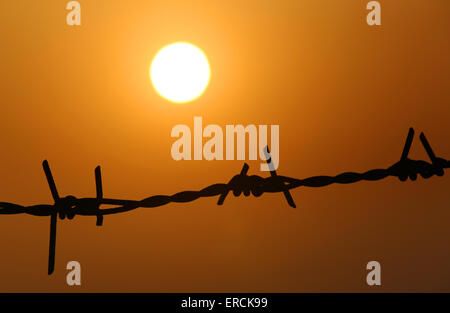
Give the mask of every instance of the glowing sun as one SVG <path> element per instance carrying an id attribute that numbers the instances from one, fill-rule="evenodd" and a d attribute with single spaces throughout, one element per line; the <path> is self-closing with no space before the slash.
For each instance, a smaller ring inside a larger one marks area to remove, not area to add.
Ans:
<path id="1" fill-rule="evenodd" d="M 207 57 L 200 49 L 190 43 L 182 42 L 177 42 L 164 47 L 157 53 L 152 62 L 150 68 L 150 76 L 153 86 L 160 95 L 170 101 L 180 103 L 191 101 L 200 96 L 206 88 L 210 79 L 210 69 Z"/>

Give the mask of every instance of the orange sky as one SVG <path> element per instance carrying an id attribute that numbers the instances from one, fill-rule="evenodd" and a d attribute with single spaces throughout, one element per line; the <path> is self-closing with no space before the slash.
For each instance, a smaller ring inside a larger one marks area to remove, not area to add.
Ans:
<path id="1" fill-rule="evenodd" d="M 0 200 L 28 205 L 53 202 L 40 163 L 48 158 L 61 195 L 95 196 L 94 167 L 101 164 L 105 197 L 139 199 L 152 195 L 200 189 L 213 183 L 226 182 L 241 169 L 243 161 L 174 161 L 170 155 L 172 127 L 180 123 L 193 127 L 193 116 L 202 116 L 204 124 L 280 124 L 280 157 L 279 174 L 299 178 L 386 167 L 399 160 L 409 126 L 425 133 L 438 156 L 450 159 L 450 113 L 449 2 L 445 0 L 410 0 L 382 1 L 382 26 L 370 28 L 366 23 L 366 1 L 305 0 L 285 1 L 156 1 L 82 0 L 82 26 L 66 26 L 66 0 L 28 1 L 4 1 L 0 4 L 1 78 Z M 394 178 L 348 185 L 333 185 L 320 189 L 300 188 L 292 191 L 298 209 L 290 208 L 280 194 L 267 194 L 260 198 L 228 198 L 222 208 L 211 198 L 105 217 L 103 228 L 95 227 L 95 218 L 77 217 L 71 221 L 59 221 L 54 275 L 47 276 L 49 218 L 20 215 L 0 215 L 1 254 L 0 291 L 74 291 L 211 292 L 422 291 L 450 291 L 450 243 L 449 180 L 448 176 L 403 183 Z M 203 95 L 191 103 L 174 104 L 160 97 L 153 89 L 148 76 L 149 63 L 160 48 L 176 41 L 189 41 L 207 53 L 211 68 L 211 82 Z M 72 259 L 82 263 L 82 287 L 75 288 L 65 285 L 66 265 Z M 375 259 L 382 265 L 382 287 L 372 288 L 365 285 L 366 264 Z M 411 158 L 427 159 L 417 137 L 411 149 Z M 249 174 L 268 175 L 259 171 L 260 161 L 251 161 Z"/>

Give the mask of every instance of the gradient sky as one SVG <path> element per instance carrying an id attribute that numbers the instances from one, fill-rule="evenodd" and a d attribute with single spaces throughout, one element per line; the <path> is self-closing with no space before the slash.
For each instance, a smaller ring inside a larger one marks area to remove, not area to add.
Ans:
<path id="1" fill-rule="evenodd" d="M 285 1 L 199 1 L 156 1 L 82 0 L 82 26 L 66 26 L 66 0 L 21 0 L 0 2 L 0 56 L 1 82 L 0 201 L 24 204 L 53 203 L 40 162 L 49 159 L 60 195 L 95 196 L 94 167 L 101 164 L 105 197 L 139 199 L 158 194 L 172 194 L 182 190 L 196 190 L 217 182 L 226 182 L 241 169 L 243 161 L 174 161 L 170 155 L 172 127 L 180 123 L 193 127 L 193 116 L 202 116 L 204 124 L 280 124 L 280 157 L 279 174 L 298 178 L 388 167 L 399 160 L 409 126 L 425 133 L 438 156 L 450 159 L 450 42 L 449 0 L 408 0 L 382 1 L 382 26 L 370 28 L 366 22 L 366 1 L 305 0 Z M 223 207 L 216 206 L 216 197 L 105 217 L 103 228 L 96 227 L 94 218 L 76 216 L 73 221 L 59 221 L 54 275 L 47 276 L 49 218 L 20 215 L 0 215 L 0 292 L 56 291 L 187 292 L 245 292 L 450 291 L 450 245 L 449 176 L 403 183 L 395 178 L 315 189 L 303 187 L 292 191 L 298 209 L 289 208 L 281 194 L 267 194 L 260 198 L 227 198 Z M 201 97 L 187 104 L 171 104 L 153 90 L 148 74 L 149 64 L 159 48 L 177 41 L 187 41 L 200 47 L 210 59 L 212 82 Z M 66 263 L 74 259 L 82 263 L 82 286 L 74 288 L 65 285 Z M 382 286 L 374 288 L 365 285 L 366 265 L 371 259 L 382 263 Z M 417 137 L 411 149 L 411 158 L 428 160 Z M 251 161 L 249 174 L 268 175 L 259 171 L 259 161 Z"/>

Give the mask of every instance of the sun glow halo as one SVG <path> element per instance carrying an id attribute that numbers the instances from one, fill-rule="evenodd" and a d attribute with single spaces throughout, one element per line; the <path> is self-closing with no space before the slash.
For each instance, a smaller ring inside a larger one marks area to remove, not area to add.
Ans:
<path id="1" fill-rule="evenodd" d="M 163 98 L 176 103 L 181 103 L 191 101 L 199 97 L 205 91 L 210 79 L 210 69 L 207 57 L 200 49 L 190 43 L 182 42 L 178 42 L 164 47 L 155 56 L 150 67 L 150 77 L 153 85 L 156 90 Z"/>

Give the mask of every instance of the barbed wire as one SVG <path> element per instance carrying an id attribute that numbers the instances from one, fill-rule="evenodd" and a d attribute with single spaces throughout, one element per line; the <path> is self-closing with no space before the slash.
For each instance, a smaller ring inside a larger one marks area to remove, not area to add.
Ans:
<path id="1" fill-rule="evenodd" d="M 431 162 L 409 159 L 408 156 L 414 135 L 414 130 L 410 128 L 402 153 L 400 160 L 388 168 L 370 170 L 363 173 L 347 172 L 334 176 L 315 176 L 303 179 L 298 179 L 285 176 L 278 176 L 271 161 L 269 149 L 265 146 L 265 153 L 271 176 L 266 178 L 256 175 L 248 175 L 249 166 L 245 162 L 240 173 L 236 175 L 227 183 L 219 183 L 211 185 L 198 191 L 184 191 L 169 195 L 156 195 L 140 200 L 107 199 L 103 197 L 100 167 L 95 168 L 95 173 L 97 194 L 96 198 L 77 198 L 71 195 L 60 199 L 47 160 L 42 163 L 55 203 L 26 206 L 5 202 L 0 202 L 0 214 L 28 214 L 36 216 L 51 216 L 49 263 L 49 276 L 53 271 L 54 267 L 56 234 L 56 217 L 72 219 L 77 215 L 88 216 L 97 216 L 97 226 L 103 225 L 103 216 L 131 211 L 140 208 L 152 208 L 166 205 L 170 203 L 182 203 L 194 201 L 200 198 L 219 196 L 217 204 L 222 205 L 230 191 L 236 197 L 241 195 L 258 197 L 266 193 L 283 193 L 288 204 L 292 207 L 297 207 L 289 191 L 299 187 L 323 187 L 332 184 L 349 184 L 361 181 L 377 181 L 391 176 L 403 181 L 410 179 L 414 181 L 419 175 L 425 179 L 435 176 L 444 176 L 444 169 L 450 168 L 450 161 L 436 156 L 424 134 L 420 134 L 420 139 L 429 157 Z M 116 207 L 104 209 L 99 208 L 103 205 L 112 205 Z"/>

